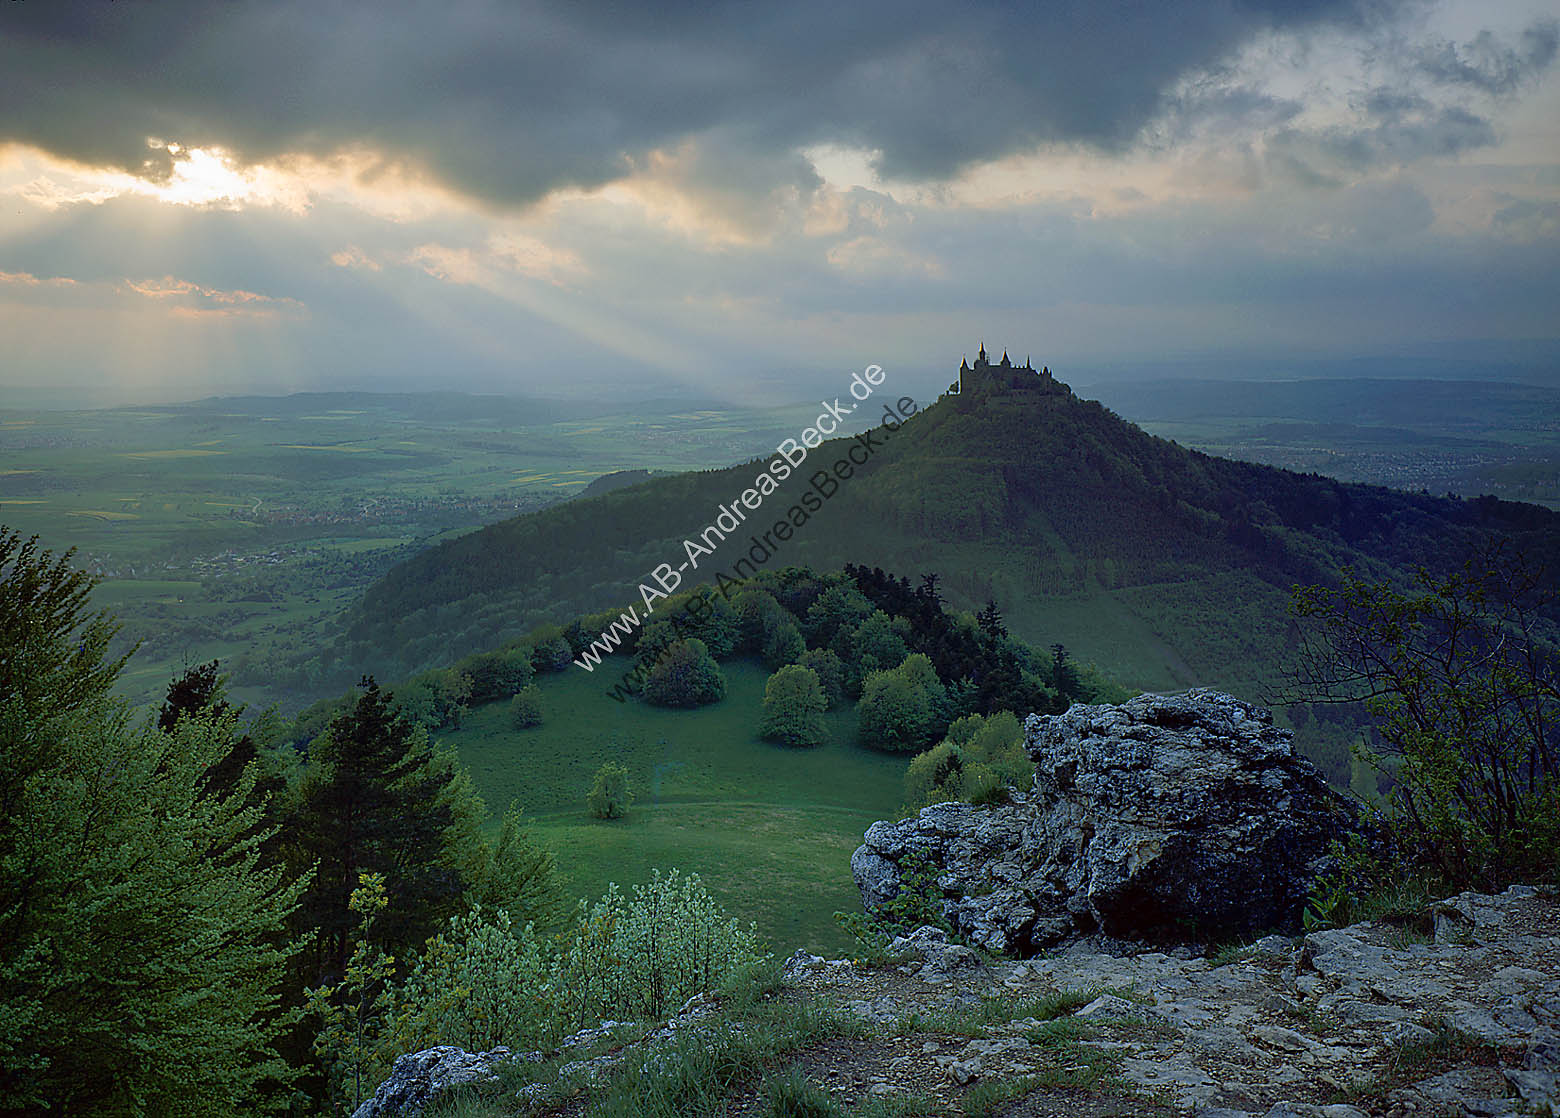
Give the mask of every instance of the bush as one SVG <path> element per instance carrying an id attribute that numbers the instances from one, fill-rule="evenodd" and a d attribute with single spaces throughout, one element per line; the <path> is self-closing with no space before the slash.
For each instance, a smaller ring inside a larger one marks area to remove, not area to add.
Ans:
<path id="1" fill-rule="evenodd" d="M 867 677 L 858 706 L 858 734 L 862 744 L 871 748 L 894 752 L 912 752 L 924 745 L 930 723 L 931 711 L 925 694 L 897 672 L 877 672 Z"/>
<path id="2" fill-rule="evenodd" d="M 773 629 L 763 642 L 762 653 L 765 665 L 772 670 L 788 664 L 793 664 L 806 652 L 806 646 L 800 631 L 794 623 L 786 622 Z"/>
<path id="3" fill-rule="evenodd" d="M 467 891 L 466 899 L 491 911 L 503 911 L 518 924 L 530 924 L 539 935 L 548 935 L 558 930 L 571 917 L 572 905 L 557 869 L 555 855 L 549 846 L 533 837 L 524 827 L 520 809 L 512 804 L 503 817 L 496 841 L 483 844 L 482 859 Z"/>
<path id="4" fill-rule="evenodd" d="M 533 680 L 532 649 L 518 645 L 501 650 L 473 655 L 458 662 L 454 669 L 470 679 L 470 700 L 474 705 L 505 699 L 514 695 Z"/>
<path id="5" fill-rule="evenodd" d="M 792 746 L 816 746 L 828 736 L 823 716 L 827 704 L 818 677 L 811 669 L 795 665 L 788 665 L 773 673 L 766 685 L 759 734 L 767 740 L 779 741 Z"/>
<path id="6" fill-rule="evenodd" d="M 587 802 L 592 816 L 601 819 L 618 819 L 625 814 L 633 799 L 633 794 L 628 782 L 628 770 L 622 766 L 608 761 L 600 767 L 595 775 L 593 785 L 587 796 Z"/>
<path id="7" fill-rule="evenodd" d="M 513 696 L 510 706 L 510 717 L 512 726 L 517 729 L 533 728 L 544 724 L 544 714 L 540 689 L 534 684 L 528 684 Z"/>
<path id="8" fill-rule="evenodd" d="M 903 662 L 909 651 L 905 638 L 909 624 L 902 618 L 894 619 L 882 610 L 876 610 L 851 633 L 848 644 L 851 660 L 863 678 L 873 672 L 891 670 Z"/>
<path id="9" fill-rule="evenodd" d="M 1383 807 L 1394 844 L 1417 871 L 1431 874 L 1447 888 L 1493 892 L 1517 882 L 1560 878 L 1555 851 L 1560 842 L 1560 751 L 1553 727 L 1560 723 L 1560 658 L 1555 649 L 1555 621 L 1560 601 L 1551 578 L 1505 544 L 1495 544 L 1443 579 L 1421 571 L 1411 592 L 1346 574 L 1337 588 L 1298 588 L 1292 606 L 1306 626 L 1294 699 L 1324 703 L 1362 702 L 1374 719 L 1372 739 L 1360 747 L 1359 757 L 1389 780 Z"/>
<path id="10" fill-rule="evenodd" d="M 574 654 L 572 648 L 567 639 L 560 635 L 552 638 L 539 641 L 536 645 L 531 656 L 533 668 L 536 672 L 553 673 L 565 670 L 571 664 Z"/>
<path id="11" fill-rule="evenodd" d="M 394 1016 L 392 1052 L 412 1052 L 436 1045 L 455 1045 L 477 1053 L 501 1046 L 517 1050 L 540 1048 L 557 1036 L 557 1011 L 550 1001 L 549 968 L 530 925 L 517 925 L 507 913 L 477 910 L 451 919 L 446 929 L 430 939 L 416 956 L 404 980 L 393 988 L 391 998 Z"/>
<path id="12" fill-rule="evenodd" d="M 929 659 L 921 654 L 912 654 L 895 670 L 874 672 L 866 677 L 858 707 L 858 734 L 862 744 L 873 748 L 896 752 L 914 752 L 925 745 L 934 727 L 934 702 L 940 700 L 944 693 Z"/>
<path id="13" fill-rule="evenodd" d="M 990 716 L 971 715 L 953 722 L 943 742 L 911 760 L 905 779 L 906 804 L 913 810 L 938 802 L 955 801 L 974 803 L 999 800 L 1001 790 L 1011 786 L 1026 787 L 1033 779 L 1033 764 L 1023 749 L 1023 728 L 1012 712 L 1002 711 Z"/>
<path id="14" fill-rule="evenodd" d="M 800 659 L 799 664 L 814 671 L 822 686 L 828 709 L 835 709 L 844 703 L 846 696 L 845 684 L 846 676 L 845 666 L 836 653 L 828 649 L 813 649 L 804 653 Z"/>
<path id="15" fill-rule="evenodd" d="M 565 1012 L 575 1025 L 584 1026 L 609 1018 L 662 1019 L 694 994 L 716 989 L 763 957 L 754 927 L 742 928 L 713 902 L 696 873 L 683 877 L 675 869 L 666 876 L 657 871 L 650 882 L 625 895 L 615 885 L 588 911 L 582 903 L 577 929 L 560 962 L 558 987 L 566 1001 Z"/>
<path id="16" fill-rule="evenodd" d="M 686 708 L 716 702 L 725 695 L 725 681 L 717 663 L 710 655 L 704 643 L 697 639 L 674 641 L 652 669 L 644 685 L 644 698 L 654 705 Z"/>

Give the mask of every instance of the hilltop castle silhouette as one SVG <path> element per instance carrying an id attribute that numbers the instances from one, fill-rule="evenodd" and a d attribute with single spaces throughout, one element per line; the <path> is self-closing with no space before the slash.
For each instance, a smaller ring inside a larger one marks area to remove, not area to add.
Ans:
<path id="1" fill-rule="evenodd" d="M 982 342 L 975 362 L 972 366 L 967 359 L 961 359 L 958 380 L 949 386 L 948 395 L 960 395 L 971 392 L 989 392 L 1007 389 L 1029 389 L 1050 387 L 1054 382 L 1047 366 L 1037 372 L 1028 358 L 1023 366 L 1014 365 L 1005 350 L 999 363 L 992 364 Z"/>

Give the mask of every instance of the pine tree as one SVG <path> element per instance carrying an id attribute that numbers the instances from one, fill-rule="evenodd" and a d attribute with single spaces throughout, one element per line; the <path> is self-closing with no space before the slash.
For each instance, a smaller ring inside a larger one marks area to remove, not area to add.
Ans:
<path id="1" fill-rule="evenodd" d="M 108 693 L 124 660 L 110 660 L 104 651 L 115 626 L 104 616 L 85 612 L 92 580 L 11 533 L 0 533 L 0 825 L 0 1112 L 234 1114 L 271 1109 L 290 1074 L 274 1051 L 275 1033 L 288 1022 L 277 993 L 291 949 L 276 934 L 295 906 L 302 885 L 262 859 L 255 766 L 242 768 L 226 796 L 208 792 L 205 774 L 226 754 L 234 732 L 232 715 L 209 712 L 178 719 L 171 733 L 136 719 Z"/>
<path id="2" fill-rule="evenodd" d="M 393 712 L 390 697 L 366 676 L 355 707 L 334 719 L 325 733 L 311 743 L 307 773 L 287 832 L 296 857 L 319 862 L 316 876 L 299 909 L 299 928 L 313 936 L 310 983 L 338 978 L 348 961 L 350 933 L 355 920 L 348 908 L 351 894 L 361 873 L 384 874 L 389 904 L 375 926 L 380 939 L 391 951 L 419 944 L 457 909 L 464 883 L 445 850 L 453 818 L 446 792 L 454 771 L 436 764 L 425 733 Z"/>

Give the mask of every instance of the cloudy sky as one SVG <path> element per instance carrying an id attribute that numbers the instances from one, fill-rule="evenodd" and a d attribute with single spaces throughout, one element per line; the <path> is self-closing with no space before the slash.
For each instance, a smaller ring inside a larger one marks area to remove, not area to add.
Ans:
<path id="1" fill-rule="evenodd" d="M 1560 351 L 1560 35 L 1554 0 L 1072 0 L 1015 5 L 819 0 L 768 3 L 449 2 L 429 4 L 14 0 L 0 12 L 0 398 L 79 391 L 85 402 L 189 398 L 218 392 L 418 386 L 526 393 L 681 391 L 783 401 L 829 389 L 869 360 L 932 383 L 983 339 L 1078 379 L 1148 370 L 1280 373 L 1341 367 L 1506 368 L 1541 377 Z"/>

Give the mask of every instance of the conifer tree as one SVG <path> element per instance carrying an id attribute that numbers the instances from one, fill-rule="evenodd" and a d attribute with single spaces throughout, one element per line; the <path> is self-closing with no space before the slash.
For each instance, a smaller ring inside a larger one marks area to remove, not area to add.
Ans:
<path id="1" fill-rule="evenodd" d="M 307 982 L 338 978 L 347 962 L 353 917 L 347 905 L 361 873 L 384 874 L 388 903 L 375 925 L 380 941 L 393 950 L 422 943 L 458 906 L 464 883 L 446 848 L 454 818 L 446 792 L 456 773 L 437 763 L 425 733 L 392 711 L 390 697 L 368 676 L 354 708 L 334 718 L 327 731 L 310 744 L 308 769 L 288 831 L 297 858 L 318 861 L 317 874 L 299 909 L 299 927 L 314 937 Z"/>
<path id="2" fill-rule="evenodd" d="M 104 615 L 86 612 L 92 579 L 9 532 L 0 534 L 0 883 L 0 1113 L 135 1113 L 221 1115 L 269 1110 L 290 1075 L 274 1052 L 275 1032 L 287 1023 L 276 994 L 291 949 L 276 934 L 296 904 L 301 885 L 261 858 L 263 805 L 254 801 L 256 768 L 244 766 L 224 796 L 208 791 L 206 773 L 228 753 L 234 730 L 232 715 L 208 711 L 177 720 L 171 733 L 137 719 L 108 693 L 123 662 L 105 654 L 114 626 Z"/>

